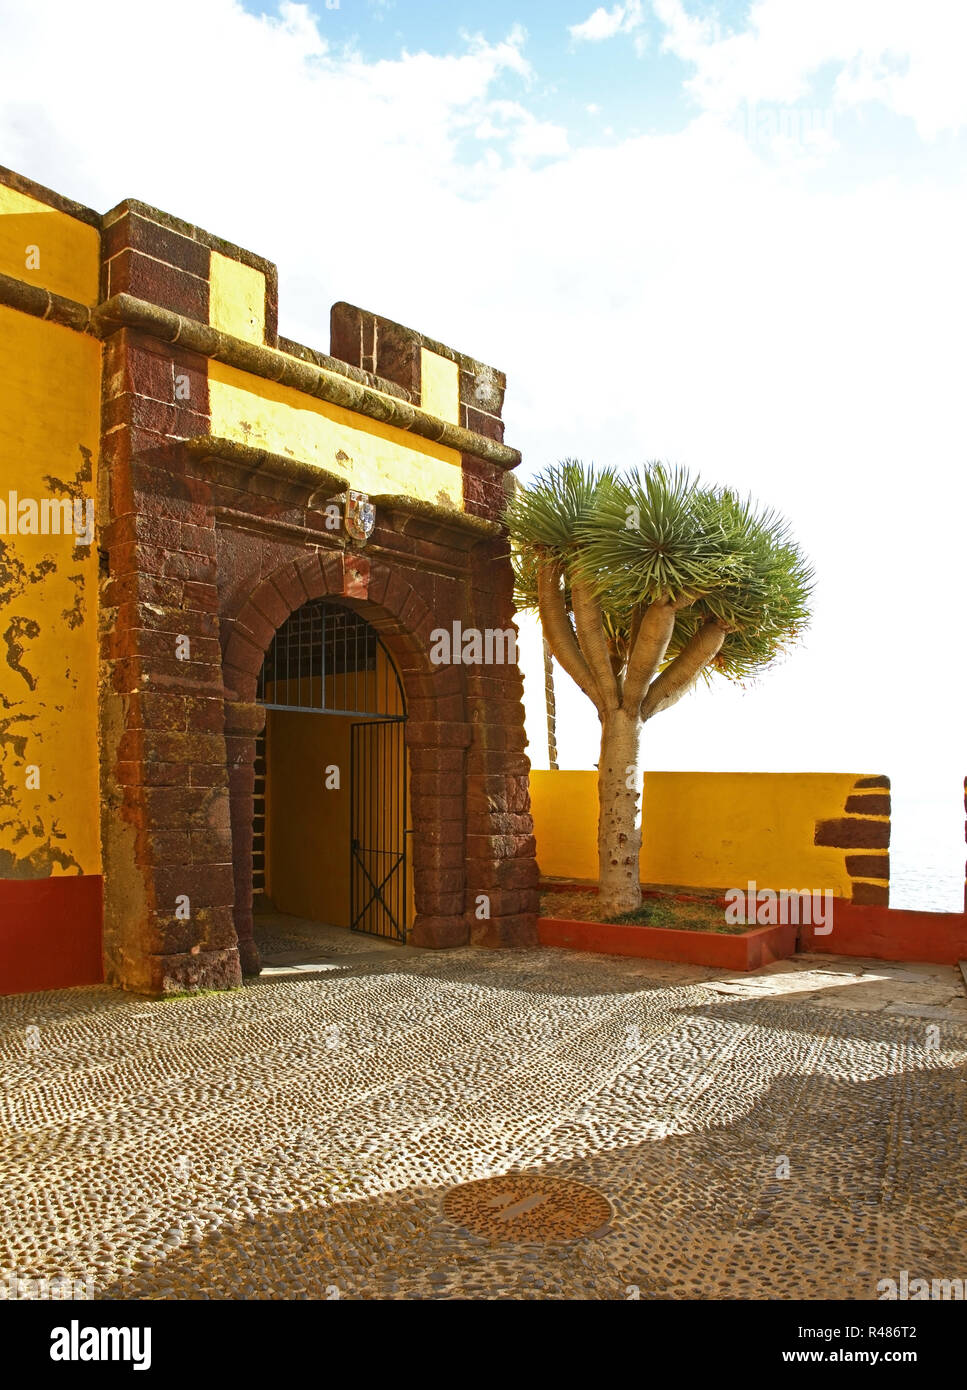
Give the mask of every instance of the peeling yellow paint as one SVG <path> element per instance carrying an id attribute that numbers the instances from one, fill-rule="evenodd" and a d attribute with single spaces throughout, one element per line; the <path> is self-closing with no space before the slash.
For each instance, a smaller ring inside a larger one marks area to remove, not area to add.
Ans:
<path id="1" fill-rule="evenodd" d="M 79 546 L 71 534 L 10 535 L 10 518 L 6 514 L 0 537 L 0 877 L 43 877 L 50 873 L 100 873 L 97 693 L 97 554 L 95 545 Z M 4 461 L 0 497 L 8 514 L 11 491 L 20 499 L 95 499 L 99 429 L 100 346 L 94 339 L 0 306 L 0 457 Z"/>

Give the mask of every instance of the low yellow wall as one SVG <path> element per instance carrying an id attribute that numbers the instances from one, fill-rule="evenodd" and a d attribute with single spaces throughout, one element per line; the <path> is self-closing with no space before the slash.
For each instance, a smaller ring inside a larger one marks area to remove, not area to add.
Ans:
<path id="1" fill-rule="evenodd" d="M 817 820 L 839 818 L 858 774 L 852 773 L 764 773 L 652 772 L 644 776 L 641 881 L 648 883 L 715 888 L 744 887 L 749 880 L 771 889 L 828 889 L 849 898 L 852 880 L 845 867 L 846 850 L 816 846 L 813 842 Z M 543 876 L 594 880 L 598 879 L 597 845 L 597 774 L 592 771 L 531 771 L 530 784 L 539 865 Z"/>

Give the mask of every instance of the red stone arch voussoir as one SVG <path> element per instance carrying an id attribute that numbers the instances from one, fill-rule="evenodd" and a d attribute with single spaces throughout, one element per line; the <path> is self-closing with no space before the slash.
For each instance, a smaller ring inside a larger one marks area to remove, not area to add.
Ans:
<path id="1" fill-rule="evenodd" d="M 466 718 L 463 679 L 459 666 L 435 666 L 429 661 L 430 633 L 440 622 L 403 574 L 377 559 L 350 552 L 320 550 L 286 563 L 261 580 L 236 612 L 221 615 L 226 736 L 235 883 L 235 923 L 243 972 L 256 974 L 261 965 L 253 935 L 252 870 L 255 741 L 265 722 L 265 710 L 256 703 L 257 678 L 273 636 L 289 615 L 310 600 L 329 596 L 358 610 L 378 631 L 400 674 L 407 706 L 406 738 L 410 762 L 410 796 L 416 916 L 410 938 L 414 945 L 437 948 L 469 944 L 469 931 L 464 911 L 466 891 L 465 759 L 472 732 Z"/>

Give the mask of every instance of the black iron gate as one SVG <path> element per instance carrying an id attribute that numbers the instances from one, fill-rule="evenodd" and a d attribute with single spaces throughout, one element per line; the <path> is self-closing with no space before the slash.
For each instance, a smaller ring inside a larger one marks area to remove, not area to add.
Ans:
<path id="1" fill-rule="evenodd" d="M 357 722 L 351 726 L 351 811 L 350 894 L 352 930 L 405 942 L 407 898 L 407 797 L 404 722 L 398 719 Z"/>
<path id="2" fill-rule="evenodd" d="M 272 711 L 358 718 L 350 727 L 350 894 L 350 925 L 354 931 L 405 941 L 408 912 L 407 852 L 407 766 L 404 735 L 406 711 L 402 682 L 393 662 L 374 629 L 360 613 L 325 599 L 316 599 L 292 613 L 275 634 L 259 674 L 256 699 Z M 253 869 L 253 889 L 264 893 L 266 811 L 265 776 L 271 765 L 271 737 L 267 760 L 264 755 L 264 738 L 257 753 Z M 320 862 L 321 874 L 332 869 Z"/>

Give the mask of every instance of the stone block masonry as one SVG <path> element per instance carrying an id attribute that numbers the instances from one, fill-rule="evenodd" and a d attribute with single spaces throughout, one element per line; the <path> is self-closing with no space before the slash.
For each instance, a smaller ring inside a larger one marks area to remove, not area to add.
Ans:
<path id="1" fill-rule="evenodd" d="M 818 820 L 813 841 L 817 845 L 847 850 L 845 865 L 851 884 L 850 899 L 853 903 L 885 907 L 889 905 L 889 860 L 891 800 L 889 778 L 885 776 L 864 776 L 856 779 L 844 803 L 844 813 L 841 817 Z"/>

